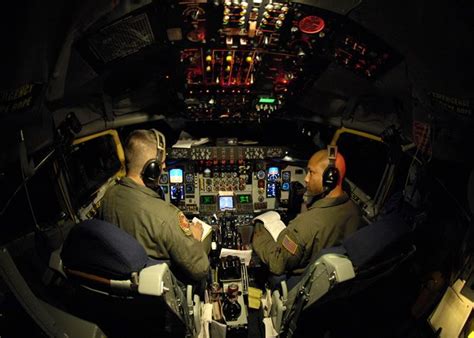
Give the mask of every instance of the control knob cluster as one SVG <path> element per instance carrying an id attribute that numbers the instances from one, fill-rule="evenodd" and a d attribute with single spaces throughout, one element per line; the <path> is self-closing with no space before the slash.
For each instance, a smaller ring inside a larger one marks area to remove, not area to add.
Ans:
<path id="1" fill-rule="evenodd" d="M 245 149 L 245 158 L 248 159 L 264 159 L 265 156 L 264 151 L 262 148 L 256 147 L 249 147 Z"/>

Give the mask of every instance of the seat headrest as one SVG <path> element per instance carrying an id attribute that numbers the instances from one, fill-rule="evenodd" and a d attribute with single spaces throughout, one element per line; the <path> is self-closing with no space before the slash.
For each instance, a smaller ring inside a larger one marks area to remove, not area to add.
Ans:
<path id="1" fill-rule="evenodd" d="M 346 250 L 348 256 L 355 266 L 363 266 L 381 253 L 387 248 L 399 240 L 412 230 L 399 214 L 393 213 L 357 231 L 343 241 L 343 245 Z"/>
<path id="2" fill-rule="evenodd" d="M 63 245 L 61 256 L 64 266 L 69 269 L 76 270 L 97 275 L 109 279 L 129 279 L 132 272 L 138 272 L 147 265 L 148 257 L 143 247 L 130 235 L 117 226 L 101 220 L 91 219 L 82 222 L 74 226 L 71 230 Z"/>

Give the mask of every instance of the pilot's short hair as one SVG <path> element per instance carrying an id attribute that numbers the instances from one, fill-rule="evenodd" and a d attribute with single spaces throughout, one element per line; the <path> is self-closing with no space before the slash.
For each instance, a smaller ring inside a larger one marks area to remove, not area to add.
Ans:
<path id="1" fill-rule="evenodd" d="M 146 162 L 157 157 L 157 142 L 155 134 L 150 130 L 139 129 L 131 132 L 128 136 L 125 142 L 124 152 L 125 152 L 126 165 L 127 173 L 140 174 Z"/>

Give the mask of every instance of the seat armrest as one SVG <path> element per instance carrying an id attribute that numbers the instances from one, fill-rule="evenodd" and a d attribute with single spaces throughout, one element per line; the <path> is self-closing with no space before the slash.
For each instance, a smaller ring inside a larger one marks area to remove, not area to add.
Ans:
<path id="1" fill-rule="evenodd" d="M 169 268 L 167 264 L 158 264 L 147 267 L 141 270 L 139 274 L 139 278 L 138 293 L 142 294 L 154 296 L 161 296 L 168 291 L 169 291 L 170 285 L 166 285 L 167 276 L 170 272 Z"/>
<path id="2" fill-rule="evenodd" d="M 63 263 L 60 254 L 62 248 L 59 248 L 51 253 L 48 264 L 50 268 L 62 275 L 65 278 L 67 278 L 63 268 Z"/>
<path id="3" fill-rule="evenodd" d="M 345 256 L 336 254 L 327 254 L 320 257 L 320 262 L 326 265 L 327 271 L 329 275 L 333 278 L 332 282 L 340 283 L 350 279 L 354 278 L 355 276 L 354 268 L 351 261 Z"/>

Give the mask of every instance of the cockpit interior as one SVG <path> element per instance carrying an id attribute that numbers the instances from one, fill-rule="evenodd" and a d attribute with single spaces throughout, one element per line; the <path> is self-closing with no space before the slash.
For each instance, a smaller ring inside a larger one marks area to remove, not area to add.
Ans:
<path id="1" fill-rule="evenodd" d="M 4 4 L 0 19 L 4 44 L 0 93 L 0 337 L 32 336 L 91 337 L 347 337 L 474 338 L 474 259 L 473 255 L 474 169 L 471 139 L 474 129 L 473 5 L 466 1 L 448 3 L 357 0 L 179 0 L 49 1 L 25 0 Z M 173 262 L 151 260 L 133 238 L 97 219 L 105 193 L 127 174 L 126 139 L 134 130 L 155 129 L 164 135 L 166 158 L 154 191 L 188 218 L 202 221 L 210 266 L 208 276 L 200 283 L 189 283 L 173 269 Z M 352 236 L 320 253 L 297 278 L 272 275 L 251 246 L 256 222 L 265 215 L 277 215 L 286 226 L 302 212 L 301 204 L 307 201 L 308 161 L 315 152 L 331 148 L 344 156 L 347 171 L 341 186 L 360 212 L 362 223 Z"/>

